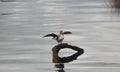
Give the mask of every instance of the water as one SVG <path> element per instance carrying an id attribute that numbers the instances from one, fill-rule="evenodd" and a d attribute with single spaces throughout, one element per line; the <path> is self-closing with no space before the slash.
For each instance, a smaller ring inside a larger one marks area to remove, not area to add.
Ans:
<path id="1" fill-rule="evenodd" d="M 43 36 L 48 33 L 53 33 L 51 32 L 57 33 L 59 30 L 70 31 L 74 33 L 71 35 L 66 35 L 65 38 L 64 42 L 81 47 L 85 50 L 85 53 L 76 60 L 72 62 L 65 64 L 65 71 L 68 72 L 109 72 L 119 72 L 120 70 L 120 37 L 120 19 L 119 14 L 115 13 L 113 8 L 111 9 L 109 4 L 109 0 L 55 0 L 11 0 L 9 3 L 9 0 L 5 0 L 5 2 L 0 2 L 0 72 L 55 72 L 54 64 L 52 62 L 52 52 L 51 50 L 53 46 L 57 44 L 55 41 L 49 38 L 40 38 Z M 66 50 L 63 54 L 69 54 L 73 53 L 72 51 Z"/>

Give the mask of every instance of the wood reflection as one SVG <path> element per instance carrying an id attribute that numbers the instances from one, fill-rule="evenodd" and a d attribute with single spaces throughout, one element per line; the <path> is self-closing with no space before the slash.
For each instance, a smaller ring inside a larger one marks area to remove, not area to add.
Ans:
<path id="1" fill-rule="evenodd" d="M 115 13 L 120 13 L 120 0 L 111 0 L 112 10 L 113 11 L 114 9 Z"/>
<path id="2" fill-rule="evenodd" d="M 113 4 L 113 7 L 119 9 L 120 9 L 120 0 L 112 0 Z"/>

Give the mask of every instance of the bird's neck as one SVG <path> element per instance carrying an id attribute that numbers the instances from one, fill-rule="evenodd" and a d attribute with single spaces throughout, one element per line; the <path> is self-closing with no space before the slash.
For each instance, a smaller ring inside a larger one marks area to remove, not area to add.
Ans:
<path id="1" fill-rule="evenodd" d="M 59 36 L 64 36 L 64 34 L 60 33 Z"/>

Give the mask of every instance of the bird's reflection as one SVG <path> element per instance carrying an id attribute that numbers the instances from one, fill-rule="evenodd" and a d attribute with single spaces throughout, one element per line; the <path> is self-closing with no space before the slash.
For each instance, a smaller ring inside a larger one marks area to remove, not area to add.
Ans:
<path id="1" fill-rule="evenodd" d="M 77 57 L 84 53 L 84 50 L 83 49 L 76 46 L 73 46 L 66 43 L 61 43 L 63 44 L 59 44 L 55 46 L 52 48 L 53 56 L 53 63 L 55 63 L 55 67 L 59 70 L 55 70 L 58 72 L 66 72 L 64 70 L 65 66 L 64 63 L 67 63 L 77 59 Z M 78 51 L 76 53 L 71 55 L 72 56 L 64 57 L 59 57 L 59 55 L 58 54 L 61 49 L 65 49 L 63 48 L 69 48 L 73 50 Z"/>

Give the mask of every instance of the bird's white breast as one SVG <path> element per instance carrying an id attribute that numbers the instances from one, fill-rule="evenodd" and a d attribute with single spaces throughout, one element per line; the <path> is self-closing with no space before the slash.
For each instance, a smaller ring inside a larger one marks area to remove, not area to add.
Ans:
<path id="1" fill-rule="evenodd" d="M 62 33 L 60 36 L 59 34 L 58 40 L 63 40 L 64 39 L 64 35 Z"/>

